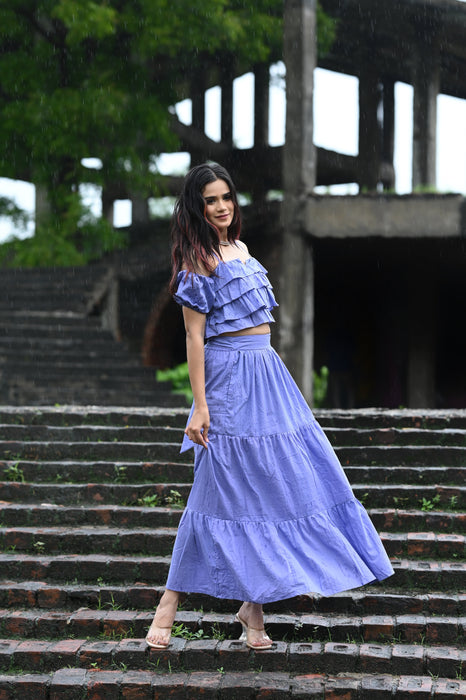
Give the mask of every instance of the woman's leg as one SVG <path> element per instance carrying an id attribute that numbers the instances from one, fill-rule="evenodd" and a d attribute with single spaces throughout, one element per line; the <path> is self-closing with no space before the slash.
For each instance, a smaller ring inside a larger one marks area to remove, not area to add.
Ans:
<path id="1" fill-rule="evenodd" d="M 177 611 L 180 594 L 179 592 L 166 589 L 160 600 L 152 623 L 147 634 L 146 638 L 153 644 L 167 645 L 170 640 L 171 630 L 175 616 Z"/>
<path id="2" fill-rule="evenodd" d="M 253 648 L 259 649 L 263 646 L 270 647 L 271 641 L 267 635 L 264 628 L 262 605 L 257 603 L 245 602 L 244 601 L 238 613 L 238 617 L 247 627 L 247 643 Z"/>

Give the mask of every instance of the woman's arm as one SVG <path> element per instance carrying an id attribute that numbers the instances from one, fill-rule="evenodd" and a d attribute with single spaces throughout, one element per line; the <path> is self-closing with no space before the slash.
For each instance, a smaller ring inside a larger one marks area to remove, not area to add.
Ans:
<path id="1" fill-rule="evenodd" d="M 190 421 L 185 431 L 186 435 L 194 442 L 207 448 L 208 438 L 208 431 L 210 424 L 210 417 L 205 395 L 204 339 L 206 315 L 183 306 L 183 314 L 186 332 L 187 361 L 191 386 L 193 393 L 195 407 Z"/>

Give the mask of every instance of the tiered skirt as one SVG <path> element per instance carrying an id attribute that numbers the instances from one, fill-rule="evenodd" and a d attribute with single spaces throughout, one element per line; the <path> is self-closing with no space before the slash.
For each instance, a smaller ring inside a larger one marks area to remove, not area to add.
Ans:
<path id="1" fill-rule="evenodd" d="M 216 338 L 208 342 L 205 350 L 206 394 L 211 420 L 208 449 L 195 445 L 194 483 L 178 529 L 167 585 L 170 590 L 202 593 L 217 597 L 265 603 L 313 592 L 326 596 L 391 576 L 393 570 L 379 537 L 362 505 L 355 497 L 334 451 L 285 366 L 270 344 L 269 334 Z M 182 451 L 194 446 L 185 435 Z"/>

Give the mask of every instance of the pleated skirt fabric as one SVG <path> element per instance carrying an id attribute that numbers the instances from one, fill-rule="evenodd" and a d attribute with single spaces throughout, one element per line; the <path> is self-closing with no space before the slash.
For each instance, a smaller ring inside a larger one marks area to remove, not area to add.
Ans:
<path id="1" fill-rule="evenodd" d="M 206 394 L 211 420 L 208 449 L 195 445 L 194 483 L 177 533 L 166 587 L 175 591 L 202 593 L 217 597 L 264 603 L 276 601 L 307 593 L 318 593 L 326 596 L 391 576 L 393 570 L 379 537 L 361 503 L 356 499 L 335 453 L 287 369 L 271 345 L 269 334 L 214 338 L 207 343 L 205 350 Z M 185 435 L 182 451 L 194 446 Z"/>

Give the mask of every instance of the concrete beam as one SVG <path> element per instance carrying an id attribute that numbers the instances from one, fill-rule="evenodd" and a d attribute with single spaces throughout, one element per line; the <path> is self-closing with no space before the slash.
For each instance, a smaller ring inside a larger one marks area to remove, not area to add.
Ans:
<path id="1" fill-rule="evenodd" d="M 357 238 L 375 236 L 389 238 L 459 238 L 466 235 L 466 199 L 460 195 L 412 195 L 402 196 L 396 195 L 360 196 L 356 197 L 346 196 L 341 197 L 312 195 L 306 201 L 305 229 L 307 233 L 318 238 Z"/>

